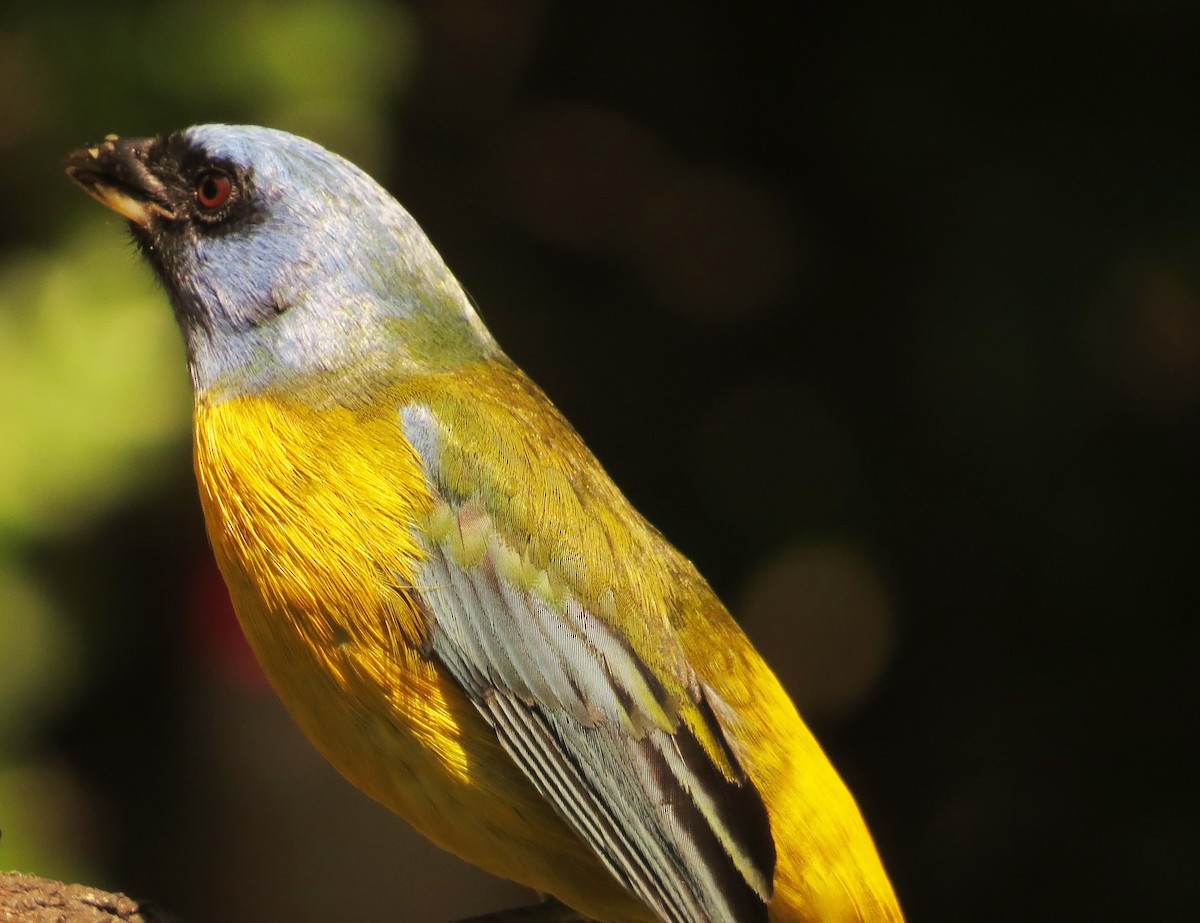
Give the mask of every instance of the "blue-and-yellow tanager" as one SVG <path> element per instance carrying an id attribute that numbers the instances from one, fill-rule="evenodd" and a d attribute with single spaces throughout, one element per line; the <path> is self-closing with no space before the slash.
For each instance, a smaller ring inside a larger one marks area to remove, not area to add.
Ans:
<path id="1" fill-rule="evenodd" d="M 440 845 L 487 870 L 548 893 L 595 920 L 681 923 L 899 921 L 901 913 L 858 807 L 773 675 L 696 569 L 632 508 L 554 405 L 500 350 L 462 289 L 411 216 L 362 170 L 311 142 L 273 129 L 208 125 L 157 138 L 108 140 L 72 154 L 68 171 L 89 193 L 128 219 L 134 239 L 164 284 L 183 334 L 194 392 L 195 471 L 211 544 L 248 640 L 293 718 L 340 773 Z"/>

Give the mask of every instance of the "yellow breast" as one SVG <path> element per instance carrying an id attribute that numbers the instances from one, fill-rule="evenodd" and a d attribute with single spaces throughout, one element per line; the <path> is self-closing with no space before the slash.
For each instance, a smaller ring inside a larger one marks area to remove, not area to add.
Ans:
<path id="1" fill-rule="evenodd" d="M 387 395 L 378 413 L 337 408 L 317 411 L 302 404 L 262 397 L 240 397 L 213 404 L 198 403 L 195 421 L 195 464 L 209 536 L 245 632 L 267 676 L 299 726 L 325 756 L 350 781 L 400 815 L 437 844 L 493 872 L 588 907 L 609 918 L 646 919 L 645 913 L 562 823 L 497 743 L 494 735 L 451 679 L 423 654 L 428 628 L 412 577 L 423 554 L 413 526 L 428 514 L 432 501 L 415 452 L 404 439 L 394 412 L 402 395 Z"/>
<path id="2" fill-rule="evenodd" d="M 337 407 L 319 411 L 300 404 L 266 397 L 243 397 L 198 406 L 195 421 L 195 462 L 201 497 L 216 553 L 224 561 L 240 563 L 272 609 L 298 608 L 323 614 L 313 627 L 328 642 L 354 626 L 338 623 L 326 604 L 336 601 L 339 611 L 352 601 L 367 602 L 384 588 L 411 603 L 411 577 L 422 552 L 411 526 L 433 506 L 416 454 L 400 434 L 395 418 Z M 411 646 L 423 643 L 425 627 L 412 605 L 398 610 L 395 627 Z"/>
<path id="3" fill-rule="evenodd" d="M 195 466 L 210 541 L 246 634 L 267 675 L 300 724 L 324 751 L 330 722 L 344 724 L 346 715 L 329 716 L 330 709 L 363 711 L 358 720 L 384 713 L 411 726 L 421 744 L 439 756 L 448 772 L 465 772 L 461 747 L 457 695 L 418 653 L 428 631 L 411 579 L 422 552 L 412 526 L 433 504 L 416 456 L 388 415 L 337 408 L 318 411 L 301 404 L 264 397 L 242 397 L 197 407 L 195 422 Z"/>

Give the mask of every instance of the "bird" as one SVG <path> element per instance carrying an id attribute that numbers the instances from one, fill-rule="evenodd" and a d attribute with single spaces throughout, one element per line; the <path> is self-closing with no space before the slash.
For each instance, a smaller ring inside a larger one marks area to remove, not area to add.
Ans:
<path id="1" fill-rule="evenodd" d="M 127 219 L 132 238 L 165 289 L 184 341 L 193 394 L 194 469 L 209 541 L 249 644 L 296 724 L 343 776 L 438 845 L 482 868 L 551 896 L 589 919 L 622 923 L 834 923 L 902 920 L 901 910 L 860 809 L 774 675 L 697 569 L 633 508 L 555 405 L 500 348 L 465 291 L 409 212 L 364 171 L 314 142 L 274 128 L 211 124 L 151 137 L 107 137 L 68 156 L 67 173 L 85 191 Z"/>

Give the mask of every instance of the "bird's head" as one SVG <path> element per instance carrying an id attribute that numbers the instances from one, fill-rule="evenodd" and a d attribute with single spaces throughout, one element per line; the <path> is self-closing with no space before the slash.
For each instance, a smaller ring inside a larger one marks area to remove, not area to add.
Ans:
<path id="1" fill-rule="evenodd" d="M 301 378 L 349 381 L 371 375 L 447 368 L 496 349 L 467 297 L 412 217 L 378 184 L 358 168 L 312 142 L 280 131 L 252 126 L 203 125 L 157 138 L 108 139 L 70 155 L 67 173 L 88 192 L 128 219 L 136 242 L 165 285 L 185 338 L 196 391 L 227 395 L 274 387 Z"/>

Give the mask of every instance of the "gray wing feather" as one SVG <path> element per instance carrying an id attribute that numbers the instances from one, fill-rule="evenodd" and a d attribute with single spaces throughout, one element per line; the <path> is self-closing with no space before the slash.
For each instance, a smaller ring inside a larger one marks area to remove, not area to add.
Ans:
<path id="1" fill-rule="evenodd" d="M 497 734 L 502 745 L 556 811 L 595 852 L 612 874 L 669 923 L 765 920 L 770 877 L 750 882 L 734 866 L 724 845 L 737 840 L 723 816 L 731 783 L 720 775 L 683 724 L 673 731 L 659 727 L 635 705 L 649 687 L 648 671 L 625 642 L 568 596 L 557 608 L 497 574 L 489 555 L 476 566 L 462 568 L 437 547 L 425 564 L 426 599 L 434 614 L 432 653 L 444 663 Z M 741 784 L 759 810 L 763 809 L 751 784 Z"/>

